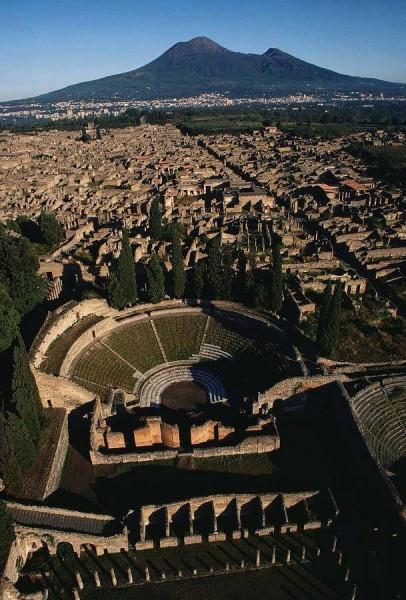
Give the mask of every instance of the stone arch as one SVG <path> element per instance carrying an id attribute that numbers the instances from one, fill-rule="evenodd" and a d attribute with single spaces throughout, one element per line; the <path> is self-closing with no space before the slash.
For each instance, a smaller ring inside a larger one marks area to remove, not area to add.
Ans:
<path id="1" fill-rule="evenodd" d="M 70 555 L 73 555 L 75 551 L 73 546 L 70 542 L 64 541 L 59 541 L 56 546 L 56 555 L 61 558 L 65 558 Z"/>
<path id="2" fill-rule="evenodd" d="M 95 544 L 89 543 L 82 543 L 81 545 L 80 543 L 79 552 L 80 554 L 85 553 L 91 553 L 95 555 L 97 554 L 97 548 Z"/>

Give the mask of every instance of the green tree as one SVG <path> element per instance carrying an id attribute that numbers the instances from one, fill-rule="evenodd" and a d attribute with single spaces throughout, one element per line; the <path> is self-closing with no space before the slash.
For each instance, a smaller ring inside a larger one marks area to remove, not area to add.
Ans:
<path id="1" fill-rule="evenodd" d="M 186 277 L 184 267 L 184 261 L 182 251 L 181 239 L 178 230 L 174 228 L 172 244 L 172 254 L 171 258 L 172 268 L 172 287 L 174 298 L 181 298 L 184 296 L 186 283 Z"/>
<path id="2" fill-rule="evenodd" d="M 204 297 L 204 291 L 206 276 L 206 266 L 203 261 L 199 261 L 194 264 L 192 278 L 191 297 L 196 299 L 200 299 Z"/>
<path id="3" fill-rule="evenodd" d="M 321 354 L 328 357 L 333 357 L 339 342 L 342 304 L 342 287 L 338 282 L 333 293 L 330 283 L 325 289 L 319 314 L 317 333 L 317 341 Z"/>
<path id="4" fill-rule="evenodd" d="M 220 299 L 222 295 L 223 288 L 222 273 L 222 266 L 220 242 L 219 238 L 215 236 L 208 244 L 207 276 L 206 278 L 207 290 L 209 298 L 213 300 Z"/>
<path id="5" fill-rule="evenodd" d="M 63 238 L 63 233 L 62 228 L 60 223 L 53 213 L 45 212 L 41 212 L 38 223 L 40 231 L 41 239 L 44 243 L 51 247 L 56 245 L 62 242 Z"/>
<path id="6" fill-rule="evenodd" d="M 34 309 L 43 299 L 45 294 L 46 284 L 45 280 L 37 275 L 39 264 L 30 242 L 24 238 L 11 238 L 1 226 L 0 228 L 0 280 L 7 290 L 13 301 L 15 309 L 23 316 Z"/>
<path id="7" fill-rule="evenodd" d="M 23 471 L 27 470 L 34 464 L 37 454 L 35 446 L 31 438 L 23 419 L 14 413 L 8 413 L 6 420 L 6 435 L 8 446 L 15 456 L 16 462 Z"/>
<path id="8" fill-rule="evenodd" d="M 233 265 L 234 259 L 233 252 L 232 248 L 227 246 L 223 248 L 222 257 L 222 296 L 224 299 L 231 300 L 233 299 L 234 277 L 234 272 Z"/>
<path id="9" fill-rule="evenodd" d="M 157 241 L 162 240 L 163 231 L 162 222 L 162 218 L 159 198 L 156 196 L 153 200 L 151 204 L 149 219 L 150 231 L 150 235 L 152 240 Z"/>
<path id="10" fill-rule="evenodd" d="M 0 352 L 10 347 L 12 343 L 16 338 L 19 332 L 20 315 L 15 308 L 12 300 L 5 287 L 0 284 Z"/>
<path id="11" fill-rule="evenodd" d="M 279 236 L 274 234 L 272 240 L 272 258 L 273 260 L 271 272 L 271 281 L 269 297 L 271 310 L 277 313 L 279 313 L 282 307 L 283 299 L 283 286 L 282 263 L 282 258 L 280 252 L 281 244 L 281 240 Z"/>
<path id="12" fill-rule="evenodd" d="M 158 256 L 155 254 L 153 254 L 150 262 L 147 268 L 147 293 L 149 300 L 153 303 L 158 303 L 164 298 L 165 294 L 165 279 L 161 263 Z"/>
<path id="13" fill-rule="evenodd" d="M 0 568 L 1 568 L 8 555 L 11 545 L 15 538 L 15 534 L 13 525 L 13 521 L 11 516 L 4 501 L 0 500 Z"/>
<path id="14" fill-rule="evenodd" d="M 237 272 L 235 280 L 235 287 L 234 295 L 236 300 L 243 302 L 246 296 L 247 265 L 247 259 L 245 254 L 243 250 L 239 250 L 237 258 Z"/>
<path id="15" fill-rule="evenodd" d="M 110 276 L 107 282 L 107 298 L 109 305 L 116 309 L 121 310 L 124 308 L 126 303 L 123 290 L 114 271 L 112 271 Z"/>
<path id="16" fill-rule="evenodd" d="M 13 373 L 11 387 L 11 399 L 16 411 L 24 422 L 28 432 L 34 445 L 38 446 L 42 428 L 44 423 L 44 412 L 36 382 L 30 367 L 28 358 L 22 338 L 19 335 L 17 341 L 14 347 L 13 360 Z"/>
<path id="17" fill-rule="evenodd" d="M 127 230 L 123 230 L 122 241 L 122 246 L 119 258 L 118 259 L 115 270 L 118 281 L 122 289 L 124 302 L 125 305 L 131 305 L 135 303 L 137 298 L 137 291 L 135 269 L 131 246 L 129 240 L 129 235 Z"/>

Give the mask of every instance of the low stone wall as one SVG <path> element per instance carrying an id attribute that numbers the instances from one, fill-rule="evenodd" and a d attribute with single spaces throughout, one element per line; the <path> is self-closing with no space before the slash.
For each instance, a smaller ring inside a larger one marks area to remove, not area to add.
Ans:
<path id="1" fill-rule="evenodd" d="M 231 446 L 217 446 L 202 448 L 195 448 L 191 449 L 190 453 L 197 458 L 239 455 L 265 453 L 278 449 L 280 445 L 280 441 L 277 435 L 261 435 L 257 436 L 249 436 L 238 444 Z M 132 463 L 141 463 L 159 460 L 172 460 L 177 458 L 182 455 L 177 449 L 173 450 L 159 450 L 148 452 L 131 452 L 123 454 L 104 454 L 94 449 L 90 450 L 90 458 L 92 465 L 112 465 Z"/>
<path id="2" fill-rule="evenodd" d="M 63 377 L 58 377 L 38 370 L 34 368 L 32 369 L 38 387 L 42 403 L 46 407 L 51 407 L 56 408 L 61 407 L 66 408 L 69 412 L 73 409 L 90 401 L 94 398 L 94 393 L 86 389 L 70 380 Z"/>
<path id="3" fill-rule="evenodd" d="M 62 309 L 58 318 L 58 311 L 55 311 L 49 320 L 53 322 L 47 327 L 45 322 L 45 325 L 40 331 L 32 346 L 33 350 L 31 359 L 34 366 L 39 367 L 49 347 L 53 341 L 78 321 L 86 316 L 91 315 L 108 316 L 112 311 L 104 300 L 92 299 L 94 300 L 86 300 L 75 305 L 65 311 Z"/>
<path id="4" fill-rule="evenodd" d="M 305 377 L 298 377 L 288 378 L 276 384 L 264 393 L 259 394 L 257 399 L 253 405 L 253 414 L 259 414 L 261 407 L 265 405 L 268 409 L 272 408 L 275 400 L 280 399 L 284 400 L 297 393 L 302 393 L 306 391 L 337 380 L 347 381 L 348 377 L 344 374 L 337 373 L 333 375 L 325 375 Z"/>
<path id="5" fill-rule="evenodd" d="M 63 420 L 57 445 L 54 451 L 53 457 L 50 463 L 46 482 L 38 497 L 41 500 L 43 500 L 57 490 L 59 486 L 69 444 L 68 421 L 68 414 L 65 410 L 65 414 Z"/>

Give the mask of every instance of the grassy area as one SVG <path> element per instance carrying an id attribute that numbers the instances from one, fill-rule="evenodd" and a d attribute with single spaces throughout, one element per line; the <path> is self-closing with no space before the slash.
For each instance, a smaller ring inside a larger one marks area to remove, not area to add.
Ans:
<path id="1" fill-rule="evenodd" d="M 229 456 L 223 456 L 203 458 L 195 458 L 194 462 L 196 469 L 204 471 L 218 471 L 226 473 L 244 474 L 251 475 L 270 475 L 275 471 L 275 467 L 271 460 L 271 455 L 267 453 L 262 454 L 243 455 Z"/>
<path id="2" fill-rule="evenodd" d="M 340 343 L 336 355 L 336 360 L 356 362 L 384 362 L 406 358 L 406 322 L 402 317 L 394 318 L 390 316 L 383 302 L 367 296 L 357 312 L 351 309 L 345 309 L 343 314 Z"/>
<path id="3" fill-rule="evenodd" d="M 397 186 L 406 187 L 406 145 L 391 145 L 374 147 L 360 144 L 350 144 L 349 151 L 355 156 L 360 158 L 369 165 L 370 174 L 375 177 L 382 179 Z"/>
<path id="4" fill-rule="evenodd" d="M 101 320 L 102 317 L 94 315 L 88 315 L 80 320 L 69 328 L 62 334 L 55 339 L 50 345 L 40 367 L 47 372 L 58 376 L 62 364 L 71 345 L 87 330 Z"/>
<path id="5" fill-rule="evenodd" d="M 175 123 L 185 132 L 193 135 L 202 134 L 232 133 L 236 134 L 258 130 L 263 128 L 263 117 L 258 113 L 226 113 L 222 114 L 206 114 L 200 115 L 198 114 L 192 115 Z"/>
<path id="6" fill-rule="evenodd" d="M 360 132 L 365 130 L 365 127 L 356 124 L 346 123 L 322 123 L 318 122 L 302 123 L 282 122 L 281 127 L 284 132 L 308 138 L 319 137 L 329 139 L 346 136 L 350 134 Z"/>

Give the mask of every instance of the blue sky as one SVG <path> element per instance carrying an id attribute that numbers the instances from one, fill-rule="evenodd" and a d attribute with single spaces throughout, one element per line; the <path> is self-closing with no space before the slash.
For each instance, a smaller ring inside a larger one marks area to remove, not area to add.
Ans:
<path id="1" fill-rule="evenodd" d="M 0 0 L 0 100 L 21 98 L 56 89 L 66 85 L 136 68 L 155 58 L 173 44 L 202 34 L 233 50 L 262 53 L 270 47 L 277 47 L 307 61 L 348 74 L 376 77 L 392 81 L 406 82 L 406 0 L 400 0 L 268 0 Z"/>

